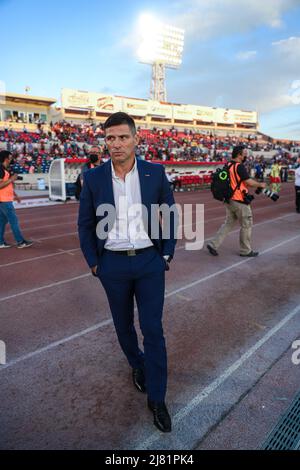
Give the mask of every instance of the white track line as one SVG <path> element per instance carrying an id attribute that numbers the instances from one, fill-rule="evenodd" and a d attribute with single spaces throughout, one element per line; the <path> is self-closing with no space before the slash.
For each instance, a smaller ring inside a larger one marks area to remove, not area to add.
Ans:
<path id="1" fill-rule="evenodd" d="M 32 232 L 37 230 L 41 230 L 47 228 L 59 227 L 67 225 L 76 225 L 76 221 L 72 220 L 74 221 L 68 222 L 60 222 L 55 224 L 39 226 L 35 226 L 34 228 L 22 228 L 22 232 Z M 7 233 L 12 233 L 11 230 Z"/>
<path id="2" fill-rule="evenodd" d="M 215 221 L 219 220 L 223 220 L 225 221 L 226 216 L 225 212 L 222 216 L 217 216 L 219 217 L 209 219 L 205 219 L 205 222 Z M 259 209 L 255 209 L 257 210 L 253 211 L 253 217 L 255 217 L 256 213 L 262 210 L 265 210 L 265 208 L 261 208 Z M 191 226 L 195 224 L 195 220 L 193 223 L 186 225 L 179 225 L 179 228 L 184 227 L 182 226 L 188 227 L 186 226 Z M 289 202 L 288 203 L 284 203 L 280 205 L 282 206 L 288 205 L 291 203 Z M 204 217 L 207 212 L 204 208 Z M 187 213 L 192 213 L 189 211 L 187 211 Z M 193 214 L 193 218 L 195 215 L 196 214 Z M 272 219 L 275 220 L 277 219 Z M 278 205 L 277 207 L 279 207 Z M 290 212 L 289 214 L 291 214 Z"/>
<path id="3" fill-rule="evenodd" d="M 59 252 L 50 254 L 44 255 L 38 257 L 30 258 L 23 260 L 13 262 L 5 264 L 0 265 L 0 268 L 8 267 L 16 265 L 21 264 L 28 262 L 36 261 L 56 256 L 60 256 L 64 254 L 69 254 L 78 251 L 80 251 L 80 248 L 75 248 L 77 249 L 67 250 L 60 250 Z"/>
<path id="4" fill-rule="evenodd" d="M 68 225 L 75 224 L 77 220 L 74 220 L 70 222 L 59 223 L 48 225 L 36 226 L 33 228 L 27 228 L 21 230 L 23 231 L 32 231 L 40 229 L 55 227 L 64 225 Z M 51 219 L 59 219 L 63 218 L 64 219 L 67 217 L 73 217 L 73 215 L 68 215 L 66 216 L 57 216 L 51 217 L 39 218 L 32 220 L 30 220 L 30 223 L 34 222 L 38 222 L 42 220 L 44 220 L 48 221 Z M 223 209 L 225 207 L 223 206 L 219 207 L 217 207 L 212 209 L 206 210 L 204 211 L 207 212 Z M 276 208 L 277 207 L 278 207 L 289 204 L 291 202 L 286 202 L 288 203 L 277 204 Z M 212 220 L 216 220 L 224 218 L 221 216 L 215 219 L 209 219 L 206 221 Z M 266 209 L 263 206 L 262 208 L 256 209 L 255 212 Z M 186 213 L 193 213 L 195 208 L 193 208 L 192 211 L 186 211 Z M 23 227 L 26 223 L 27 222 L 22 222 Z M 7 233 L 12 233 L 10 229 Z"/>
<path id="5" fill-rule="evenodd" d="M 44 352 L 53 349 L 58 345 L 61 345 L 70 341 L 74 338 L 78 338 L 86 334 L 88 330 L 94 331 L 102 327 L 102 323 L 94 325 L 87 330 L 83 330 L 69 337 L 64 338 L 48 345 L 33 352 L 20 357 L 9 363 L 5 366 L 0 366 L 0 372 L 16 364 L 25 360 L 36 356 Z M 194 282 L 166 294 L 166 299 L 183 291 L 200 284 L 220 275 L 248 262 L 253 262 L 254 258 L 248 258 L 241 261 L 202 278 Z M 23 295 L 39 291 L 56 286 L 91 276 L 90 273 L 70 280 L 62 281 L 46 286 L 10 296 L 9 297 L 0 299 L 0 301 L 3 301 L 18 297 Z M 300 234 L 298 236 L 285 240 L 261 252 L 261 255 L 268 253 L 296 239 L 300 238 Z M 112 319 L 104 321 L 105 326 L 111 324 L 112 324 Z"/>
<path id="6" fill-rule="evenodd" d="M 37 242 L 39 242 L 53 239 L 58 238 L 62 238 L 68 236 L 75 235 L 79 232 L 68 232 L 68 233 L 55 236 L 52 236 L 35 239 L 32 239 L 32 241 Z M 259 208 L 261 209 L 257 209 L 256 212 L 260 211 L 261 210 L 265 210 L 265 208 Z M 290 204 L 290 202 L 286 203 L 282 204 L 283 205 L 281 206 Z M 220 221 L 223 217 L 220 216 Z M 209 222 L 210 218 L 206 221 Z M 206 210 L 205 213 L 207 212 Z M 254 214 L 255 216 L 255 213 Z M 224 219 L 225 221 L 225 218 Z"/>
<path id="7" fill-rule="evenodd" d="M 103 327 L 111 324 L 112 320 L 108 319 L 91 327 L 81 331 L 73 335 L 58 341 L 54 342 L 43 348 L 39 349 L 39 354 L 46 352 L 56 347 L 78 338 L 82 336 L 90 333 L 99 329 Z M 8 364 L 0 367 L 0 371 L 9 367 L 11 367 L 23 361 L 31 358 L 37 355 L 37 350 L 12 361 Z"/>
<path id="8" fill-rule="evenodd" d="M 69 250 L 62 250 L 58 253 L 54 253 L 46 255 L 43 255 L 39 257 L 30 258 L 5 264 L 0 265 L 0 269 L 4 267 L 9 267 L 15 265 L 26 263 L 26 262 L 37 261 L 40 259 L 44 259 L 49 257 L 58 256 L 64 254 L 72 253 L 78 251 L 80 251 L 80 247 L 75 249 Z M 289 214 L 272 219 L 267 220 L 253 225 L 253 227 L 259 226 L 265 224 L 286 218 L 291 216 L 295 214 L 293 213 L 287 213 Z M 217 217 L 219 218 L 209 219 L 205 220 L 206 223 L 224 218 Z M 181 250 L 186 246 L 184 245 L 179 245 L 176 249 L 176 251 Z M 240 228 L 229 233 L 228 236 L 231 234 L 239 232 Z M 194 224 L 187 224 L 183 227 L 187 227 L 192 225 Z M 203 242 L 207 242 L 210 238 L 207 239 Z"/>
<path id="9" fill-rule="evenodd" d="M 67 213 L 72 213 L 70 209 L 70 211 L 66 211 L 66 207 L 58 208 L 58 206 L 52 206 L 54 205 L 50 206 L 42 206 L 34 208 L 30 208 L 16 209 L 19 218 L 20 217 L 26 217 L 26 219 L 31 220 L 32 216 L 36 218 L 39 214 L 43 215 L 46 211 L 52 215 L 54 215 L 55 210 L 57 210 L 58 214 L 60 214 L 64 212 Z M 78 206 L 72 206 L 71 208 L 72 210 L 78 208 L 79 208 L 79 204 Z M 22 210 L 25 212 L 20 212 Z M 32 212 L 28 212 L 32 210 Z"/>
<path id="10" fill-rule="evenodd" d="M 287 213 L 289 214 L 272 219 L 267 220 L 253 225 L 253 227 L 255 227 L 267 224 L 271 222 L 275 222 L 275 221 L 279 220 L 292 216 L 294 216 L 294 213 Z M 185 249 L 185 243 L 183 245 L 179 245 L 176 249 L 176 253 L 179 250 Z M 228 234 L 228 236 L 235 233 L 239 233 L 240 232 L 240 228 L 237 229 L 232 231 Z M 208 238 L 204 240 L 204 244 L 205 243 L 210 240 L 211 240 L 211 237 Z M 216 219 L 210 219 L 210 221 L 214 220 L 218 220 Z M 187 225 L 188 226 L 192 224 Z"/>
<path id="11" fill-rule="evenodd" d="M 19 219 L 20 225 L 24 226 L 25 224 L 29 224 L 35 222 L 45 221 L 49 221 L 53 219 L 64 219 L 72 217 L 74 218 L 75 217 L 73 216 L 77 214 L 65 214 L 65 215 L 52 216 L 48 217 L 42 217 L 34 219 L 28 219 L 21 221 L 19 217 Z"/>
<path id="12" fill-rule="evenodd" d="M 299 305 L 286 316 L 255 344 L 249 349 L 222 374 L 213 381 L 198 394 L 174 416 L 174 424 L 175 426 L 188 414 L 192 411 L 213 392 L 218 388 L 252 356 L 256 353 L 256 351 L 260 348 L 294 317 L 300 313 L 300 305 Z M 150 435 L 148 439 L 137 445 L 136 449 L 141 450 L 146 449 L 153 444 L 153 443 L 161 438 L 161 434 L 159 432 L 155 432 Z"/>
<path id="13" fill-rule="evenodd" d="M 75 235 L 78 235 L 78 231 L 74 232 L 67 232 L 67 233 L 54 236 L 43 237 L 41 238 L 36 239 L 32 238 L 32 241 L 37 242 L 42 242 L 42 241 L 54 239 L 59 238 L 67 237 Z"/>
<path id="14" fill-rule="evenodd" d="M 243 260 L 233 264 L 228 267 L 218 271 L 205 277 L 184 286 L 173 291 L 166 295 L 166 298 L 186 290 L 187 289 L 191 288 L 215 277 L 250 261 L 252 261 L 256 258 L 247 258 Z M 300 238 L 300 234 L 296 236 L 291 238 L 277 244 L 261 252 L 260 251 L 260 256 L 270 252 L 271 251 L 278 248 L 287 243 L 289 243 L 299 238 Z"/>
<path id="15" fill-rule="evenodd" d="M 263 210 L 270 209 L 290 204 L 292 205 L 294 201 L 291 200 L 291 198 L 289 198 L 289 201 L 281 203 L 274 204 L 270 206 L 268 205 L 268 201 L 263 205 L 261 205 L 257 208 L 254 207 L 256 206 L 252 206 L 252 211 L 255 215 L 255 212 L 261 211 Z M 225 204 L 220 203 L 220 207 L 215 207 L 207 209 L 205 209 L 205 212 L 209 212 L 214 211 L 225 208 Z M 196 203 L 193 204 L 202 204 L 201 200 Z"/>
<path id="16" fill-rule="evenodd" d="M 15 298 L 20 297 L 24 295 L 30 294 L 44 290 L 50 288 L 55 287 L 69 283 L 86 278 L 87 277 L 91 276 L 91 273 L 87 273 L 76 277 L 53 283 L 47 285 L 32 289 L 28 290 L 9 296 L 1 298 L 0 297 L 0 302 L 6 301 Z"/>
<path id="17" fill-rule="evenodd" d="M 42 220 L 61 219 L 59 218 L 73 217 L 77 215 L 78 215 L 78 210 L 73 213 L 69 213 L 64 215 L 51 215 L 50 217 L 30 218 L 26 217 L 26 220 L 21 220 L 20 216 L 24 214 L 20 214 L 19 218 L 20 222 L 22 225 L 27 223 L 38 222 Z M 215 210 L 219 210 L 223 208 L 222 204 L 216 205 L 212 200 L 212 203 L 213 207 L 209 207 L 206 211 L 209 212 Z M 204 201 L 198 200 L 197 201 L 191 202 L 183 202 L 181 203 L 182 205 L 187 204 L 203 204 L 207 207 L 208 203 Z M 254 212 L 258 210 L 262 210 L 269 206 L 268 205 L 267 203 L 262 206 L 262 204 L 261 203 L 257 209 L 253 208 Z M 287 195 L 282 197 L 281 199 L 289 197 L 290 200 L 290 195 Z M 276 206 L 277 207 L 284 204 L 277 203 Z"/>
<path id="18" fill-rule="evenodd" d="M 21 231 L 25 232 L 31 232 L 35 230 L 40 230 L 46 228 L 50 228 L 65 225 L 69 225 L 76 224 L 76 220 L 71 221 L 73 222 L 67 222 L 48 225 L 41 225 L 37 227 L 31 228 L 26 228 Z M 282 204 L 277 204 L 276 208 L 290 204 L 290 202 L 286 202 Z M 220 219 L 220 220 L 224 217 L 222 216 L 219 217 L 214 219 L 207 219 L 206 222 L 208 222 L 211 220 L 216 220 Z M 265 206 L 255 210 L 255 212 L 262 211 L 260 210 L 265 210 Z M 205 210 L 205 213 L 213 210 L 215 209 Z M 12 233 L 10 229 L 7 233 Z M 187 213 L 191 213 L 191 211 L 187 211 Z M 36 219 L 37 222 L 40 219 Z"/>

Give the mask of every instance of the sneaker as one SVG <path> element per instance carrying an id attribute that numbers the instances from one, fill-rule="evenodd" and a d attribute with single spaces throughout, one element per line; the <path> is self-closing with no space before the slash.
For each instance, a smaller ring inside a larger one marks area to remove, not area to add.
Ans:
<path id="1" fill-rule="evenodd" d="M 0 249 L 12 248 L 11 247 L 13 246 L 11 245 L 10 245 L 5 242 L 2 244 L 0 244 Z"/>
<path id="2" fill-rule="evenodd" d="M 31 241 L 23 240 L 23 241 L 17 244 L 17 248 L 20 249 L 31 247 L 33 244 L 33 242 Z"/>
<path id="3" fill-rule="evenodd" d="M 257 252 L 251 251 L 250 253 L 246 254 L 240 254 L 241 257 L 257 257 L 259 254 L 259 252 Z"/>
<path id="4" fill-rule="evenodd" d="M 216 249 L 215 249 L 210 245 L 208 243 L 207 248 L 209 252 L 212 256 L 217 256 L 219 255 Z"/>

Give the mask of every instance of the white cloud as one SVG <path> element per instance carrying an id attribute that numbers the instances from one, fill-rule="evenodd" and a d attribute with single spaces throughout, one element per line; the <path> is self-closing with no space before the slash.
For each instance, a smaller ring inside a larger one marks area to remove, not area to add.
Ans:
<path id="1" fill-rule="evenodd" d="M 167 71 L 168 97 L 170 101 L 211 106 L 218 106 L 258 111 L 260 115 L 273 112 L 280 116 L 284 109 L 299 106 L 300 93 L 293 83 L 300 79 L 300 37 L 291 36 L 287 33 L 280 41 L 266 44 L 262 37 L 248 34 L 262 27 L 277 29 L 276 34 L 278 38 L 278 30 L 284 33 L 283 15 L 300 5 L 300 0 L 182 0 L 171 4 L 167 22 L 185 28 L 187 37 L 183 65 L 178 71 Z M 234 49 L 229 49 L 227 42 L 224 49 L 210 39 L 220 39 L 238 34 L 239 42 L 234 43 Z M 124 48 L 135 41 L 128 40 L 121 44 Z M 145 74 L 144 79 L 149 80 Z"/>
<path id="2" fill-rule="evenodd" d="M 288 49 L 292 47 L 292 48 L 296 46 L 299 47 L 300 45 L 300 37 L 296 37 L 292 36 L 291 37 L 274 42 L 272 42 L 273 47 L 274 46 L 277 46 L 281 48 L 288 48 Z"/>
<path id="3" fill-rule="evenodd" d="M 257 51 L 253 50 L 251 51 L 244 51 L 237 54 L 236 53 L 236 58 L 241 61 L 246 61 L 252 58 L 256 57 L 257 53 Z"/>
<path id="4" fill-rule="evenodd" d="M 283 39 L 279 41 L 273 42 L 272 44 L 277 54 L 280 54 L 285 60 L 298 62 L 300 59 L 300 37 L 295 37 L 293 36 L 286 39 Z"/>
<path id="5" fill-rule="evenodd" d="M 295 55 L 286 53 L 285 46 L 289 45 L 291 51 L 291 43 L 295 46 L 295 41 L 283 42 L 278 46 L 270 46 L 268 50 L 254 55 L 254 51 L 243 51 L 239 63 L 234 63 L 216 47 L 202 47 L 199 55 L 205 57 L 205 61 L 194 61 L 192 55 L 188 57 L 184 67 L 177 72 L 178 76 L 173 83 L 168 85 L 170 98 L 178 102 L 196 104 L 201 104 L 209 106 L 220 106 L 216 98 L 222 96 L 222 107 L 256 110 L 260 113 L 265 113 L 291 106 L 298 104 L 300 94 L 297 81 L 300 80 L 300 59 L 295 60 Z M 246 60 L 248 52 L 248 58 L 255 57 L 255 60 Z"/>
<path id="6" fill-rule="evenodd" d="M 228 0 L 224 1 L 216 0 L 183 0 L 181 4 L 182 10 L 176 19 L 177 24 L 186 29 L 187 35 L 195 36 L 203 40 L 218 36 L 218 37 L 230 34 L 247 32 L 263 25 L 266 25 L 272 28 L 280 28 L 283 24 L 282 19 L 282 15 L 287 11 L 294 7 L 299 6 L 299 0 Z"/>

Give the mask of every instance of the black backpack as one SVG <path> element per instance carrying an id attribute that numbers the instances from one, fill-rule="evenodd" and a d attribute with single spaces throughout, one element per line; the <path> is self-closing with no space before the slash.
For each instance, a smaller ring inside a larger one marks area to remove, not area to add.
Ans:
<path id="1" fill-rule="evenodd" d="M 212 176 L 211 191 L 215 199 L 224 202 L 228 203 L 233 196 L 235 192 L 240 186 L 241 181 L 233 191 L 230 181 L 230 169 L 234 163 L 230 164 L 226 164 L 222 169 L 218 169 L 214 172 Z M 234 167 L 235 174 L 237 180 L 236 168 Z"/>

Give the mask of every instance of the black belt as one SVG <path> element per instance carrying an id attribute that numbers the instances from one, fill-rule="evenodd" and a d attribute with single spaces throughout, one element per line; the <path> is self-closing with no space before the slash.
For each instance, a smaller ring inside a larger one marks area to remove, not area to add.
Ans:
<path id="1" fill-rule="evenodd" d="M 141 254 L 146 251 L 154 248 L 154 246 L 150 246 L 150 247 L 143 248 L 141 249 L 123 250 L 118 251 L 105 249 L 104 250 L 109 253 L 121 255 L 126 256 L 133 257 L 137 255 Z"/>

